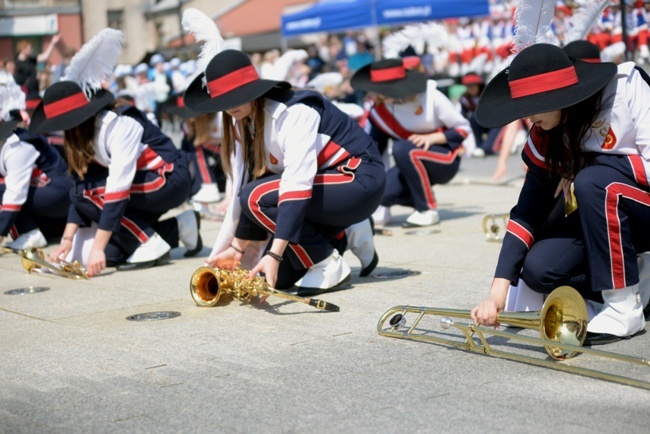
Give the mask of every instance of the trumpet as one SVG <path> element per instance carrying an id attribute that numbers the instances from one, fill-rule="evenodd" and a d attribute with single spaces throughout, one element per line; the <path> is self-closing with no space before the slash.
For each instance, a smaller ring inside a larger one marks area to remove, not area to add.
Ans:
<path id="1" fill-rule="evenodd" d="M 502 214 L 489 214 L 484 217 L 482 223 L 482 228 L 485 235 L 487 241 L 501 242 L 504 235 L 499 233 L 503 230 L 504 234 L 507 226 L 510 214 L 508 213 L 504 213 Z"/>
<path id="2" fill-rule="evenodd" d="M 582 347 L 587 331 L 587 315 L 586 306 L 582 297 L 573 287 L 561 286 L 550 293 L 540 312 L 500 312 L 497 321 L 515 327 L 538 330 L 540 334 L 539 338 L 520 335 L 477 325 L 457 322 L 451 318 L 470 320 L 471 316 L 470 310 L 465 310 L 408 306 L 395 306 L 383 314 L 377 325 L 378 335 L 448 345 L 465 350 L 590 377 L 650 390 L 650 382 L 566 364 L 561 362 L 582 353 L 619 360 L 650 367 L 650 360 Z M 487 342 L 486 335 L 491 335 L 543 346 L 548 354 L 555 360 L 544 360 L 528 356 L 495 349 Z M 460 331 L 464 337 L 464 341 L 436 337 L 434 332 L 417 328 L 421 320 L 427 316 L 440 316 L 440 327 L 444 330 L 454 329 Z M 407 325 L 406 315 L 410 313 L 417 314 L 414 320 Z"/>
<path id="3" fill-rule="evenodd" d="M 57 275 L 73 279 L 88 279 L 87 271 L 77 260 L 71 263 L 61 260 L 57 265 L 46 260 L 44 252 L 39 248 L 35 247 L 27 249 L 14 249 L 7 247 L 0 247 L 0 251 L 6 253 L 13 253 L 20 256 L 22 266 L 30 273 L 38 269 L 45 269 Z"/>
<path id="4" fill-rule="evenodd" d="M 300 297 L 269 287 L 264 278 L 258 276 L 247 279 L 248 271 L 239 267 L 232 271 L 223 269 L 206 267 L 200 267 L 193 274 L 190 281 L 190 292 L 193 299 L 198 306 L 205 307 L 214 307 L 223 295 L 229 295 L 243 302 L 251 302 L 252 298 L 262 296 L 261 302 L 265 301 L 268 296 L 272 295 L 294 301 L 305 303 L 318 309 L 334 312 L 339 312 L 339 306 L 317 299 Z"/>

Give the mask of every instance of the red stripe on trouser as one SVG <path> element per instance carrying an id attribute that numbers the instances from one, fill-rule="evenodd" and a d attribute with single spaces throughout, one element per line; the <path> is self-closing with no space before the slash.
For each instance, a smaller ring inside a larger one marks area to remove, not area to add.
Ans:
<path id="1" fill-rule="evenodd" d="M 203 149 L 200 147 L 196 147 L 195 150 L 196 150 L 197 166 L 198 166 L 201 178 L 203 184 L 208 184 L 212 183 L 208 166 Z"/>
<path id="2" fill-rule="evenodd" d="M 431 186 L 426 169 L 422 161 L 428 161 L 443 164 L 452 164 L 455 160 L 458 153 L 458 149 L 454 150 L 447 154 L 443 154 L 417 149 L 415 149 L 409 152 L 409 156 L 415 168 L 420 180 L 427 203 L 430 209 L 435 209 L 437 205 Z"/>
<path id="3" fill-rule="evenodd" d="M 149 238 L 145 232 L 139 228 L 137 224 L 131 220 L 125 217 L 122 217 L 120 223 L 126 229 L 134 235 L 137 239 L 143 243 L 147 242 Z M 96 190 L 84 190 L 84 197 L 94 204 L 100 209 L 103 210 L 103 206 L 104 202 L 102 198 L 97 194 L 96 195 Z M 104 190 L 101 186 L 99 189 Z"/>
<path id="4" fill-rule="evenodd" d="M 619 217 L 618 208 L 621 197 L 632 200 L 644 205 L 650 206 L 650 194 L 637 188 L 621 183 L 614 182 L 606 187 L 606 204 L 605 202 L 608 236 L 610 247 L 610 258 L 613 289 L 623 288 L 627 286 L 625 276 L 625 269 L 621 231 L 621 225 Z"/>
<path id="5" fill-rule="evenodd" d="M 19 234 L 15 226 L 16 225 L 12 225 L 10 229 L 10 232 L 11 236 L 14 240 L 18 238 Z"/>
<path id="6" fill-rule="evenodd" d="M 628 158 L 632 167 L 636 182 L 644 186 L 649 186 L 642 157 L 636 155 L 632 156 L 631 154 Z"/>
<path id="7" fill-rule="evenodd" d="M 272 233 L 275 234 L 276 226 L 275 222 L 262 212 L 259 202 L 264 195 L 280 190 L 279 189 L 280 180 L 275 180 L 258 185 L 252 192 L 248 199 L 248 205 L 258 222 L 265 228 Z M 304 248 L 297 244 L 289 243 L 288 246 L 295 254 L 305 268 L 311 268 L 314 264 L 307 253 Z"/>

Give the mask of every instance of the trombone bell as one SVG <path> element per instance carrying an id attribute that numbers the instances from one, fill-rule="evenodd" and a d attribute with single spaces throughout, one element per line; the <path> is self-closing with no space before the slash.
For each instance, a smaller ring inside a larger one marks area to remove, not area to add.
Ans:
<path id="1" fill-rule="evenodd" d="M 485 235 L 487 241 L 501 242 L 503 239 L 509 218 L 510 214 L 508 213 L 501 214 L 489 214 L 484 217 L 482 221 L 482 228 Z"/>

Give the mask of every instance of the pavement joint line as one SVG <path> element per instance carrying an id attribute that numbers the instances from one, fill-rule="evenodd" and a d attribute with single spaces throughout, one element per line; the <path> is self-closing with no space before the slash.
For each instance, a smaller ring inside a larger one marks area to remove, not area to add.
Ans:
<path id="1" fill-rule="evenodd" d="M 41 318 L 19 312 L 4 308 L 0 308 L 0 311 L 2 311 L 14 314 L 32 319 L 48 322 L 56 324 L 61 324 L 56 321 L 43 318 Z"/>

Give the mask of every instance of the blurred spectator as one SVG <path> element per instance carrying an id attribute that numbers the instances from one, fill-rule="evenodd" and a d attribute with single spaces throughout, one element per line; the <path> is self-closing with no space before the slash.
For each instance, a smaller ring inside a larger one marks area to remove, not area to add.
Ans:
<path id="1" fill-rule="evenodd" d="M 61 62 L 53 68 L 51 79 L 52 83 L 59 81 L 64 75 L 66 69 L 69 64 L 70 60 L 75 53 L 75 49 L 69 48 L 64 51 L 64 56 Z"/>
<path id="2" fill-rule="evenodd" d="M 325 64 L 324 60 L 320 56 L 318 48 L 314 43 L 313 45 L 309 46 L 307 51 L 309 56 L 304 63 L 310 68 L 309 79 L 311 80 L 319 74 L 323 72 L 323 68 Z"/>
<path id="3" fill-rule="evenodd" d="M 35 57 L 31 41 L 25 39 L 18 41 L 17 46 L 18 53 L 15 59 L 15 67 L 14 78 L 17 83 L 27 95 L 27 109 L 33 109 L 40 101 L 40 97 L 39 78 L 37 72 L 39 64 L 47 61 L 50 57 L 55 47 L 60 40 L 60 36 L 57 34 L 53 36 L 47 49 Z"/>
<path id="4" fill-rule="evenodd" d="M 359 36 L 356 43 L 356 52 L 348 57 L 348 67 L 350 74 L 352 74 L 363 67 L 370 64 L 374 62 L 374 57 L 370 50 L 370 45 L 367 40 L 364 36 Z"/>

